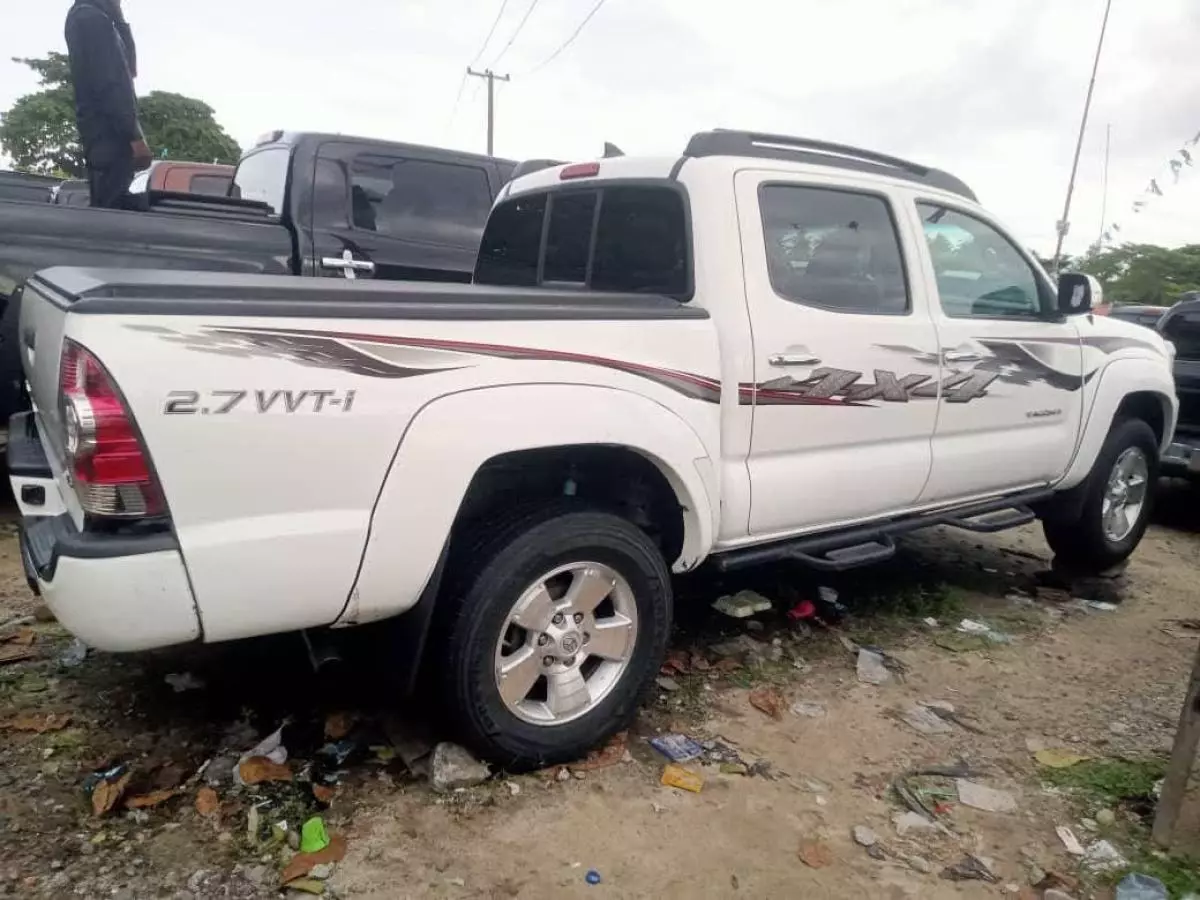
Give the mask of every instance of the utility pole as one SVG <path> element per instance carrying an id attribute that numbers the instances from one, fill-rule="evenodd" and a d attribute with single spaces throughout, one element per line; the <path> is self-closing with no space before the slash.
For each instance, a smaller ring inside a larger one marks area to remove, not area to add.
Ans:
<path id="1" fill-rule="evenodd" d="M 1069 214 L 1082 146 L 1095 85 L 1099 62 L 1112 4 L 1112 0 L 1106 0 L 1106 4 L 1085 101 L 1062 217 L 1057 226 L 1058 235 L 1053 262 L 1054 271 L 1057 276 L 1059 270 L 1064 240 L 1069 227 Z"/>
<path id="2" fill-rule="evenodd" d="M 488 68 L 479 73 L 468 67 L 467 72 L 469 76 L 485 78 L 487 83 L 487 152 L 489 156 L 494 155 L 494 84 L 496 80 L 507 82 L 511 80 L 510 75 L 498 75 Z"/>
<path id="3" fill-rule="evenodd" d="M 1102 249 L 1106 226 L 1108 187 L 1110 155 L 1111 137 L 1111 123 L 1106 126 L 1106 138 L 1103 177 L 1103 187 L 1100 223 L 1100 231 L 1097 242 L 1097 248 Z"/>

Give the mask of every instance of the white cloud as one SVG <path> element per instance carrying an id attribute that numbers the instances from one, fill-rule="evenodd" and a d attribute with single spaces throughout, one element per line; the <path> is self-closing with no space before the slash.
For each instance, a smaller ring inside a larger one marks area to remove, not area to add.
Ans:
<path id="1" fill-rule="evenodd" d="M 855 143 L 946 168 L 963 178 L 1030 245 L 1049 253 L 1060 209 L 1104 0 L 755 0 L 703 5 L 691 0 L 609 0 L 570 48 L 551 64 L 531 74 L 577 27 L 594 0 L 541 0 L 497 68 L 514 79 L 497 87 L 497 152 L 506 156 L 592 157 L 608 139 L 633 152 L 678 152 L 691 133 L 718 125 L 753 128 Z M 244 145 L 271 128 L 331 131 L 483 150 L 486 92 L 471 78 L 454 108 L 463 74 L 498 11 L 500 0 L 346 0 L 334 5 L 306 0 L 211 0 L 199 6 L 174 0 L 124 0 L 139 43 L 139 91 L 173 90 L 206 100 L 229 131 Z M 1101 178 L 1105 124 L 1114 126 L 1108 210 L 1129 240 L 1174 244 L 1200 242 L 1200 164 L 1173 186 L 1166 160 L 1200 129 L 1200 71 L 1193 60 L 1200 41 L 1200 6 L 1192 0 L 1161 0 L 1149 5 L 1116 0 L 1081 165 L 1068 249 L 1081 250 L 1100 230 Z M 67 0 L 19 4 L 9 4 L 0 38 L 0 60 L 60 49 Z M 480 65 L 491 65 L 528 9 L 530 0 L 511 0 Z M 0 64 L 0 110 L 36 85 L 30 72 L 6 62 Z M 1138 216 L 1129 210 L 1152 176 L 1168 193 Z"/>

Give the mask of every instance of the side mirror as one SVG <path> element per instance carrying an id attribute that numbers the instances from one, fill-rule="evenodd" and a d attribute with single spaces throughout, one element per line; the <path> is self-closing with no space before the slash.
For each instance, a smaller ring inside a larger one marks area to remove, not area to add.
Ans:
<path id="1" fill-rule="evenodd" d="M 1057 303 L 1059 313 L 1067 316 L 1088 313 L 1094 308 L 1103 304 L 1103 290 L 1099 281 L 1092 276 L 1080 273 L 1064 273 L 1059 276 Z"/>

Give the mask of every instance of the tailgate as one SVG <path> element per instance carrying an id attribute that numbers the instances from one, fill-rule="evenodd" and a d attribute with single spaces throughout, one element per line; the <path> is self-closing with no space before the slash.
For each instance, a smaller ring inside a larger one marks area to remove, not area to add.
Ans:
<path id="1" fill-rule="evenodd" d="M 22 367 L 47 448 L 59 463 L 63 457 L 61 412 L 58 405 L 59 383 L 59 366 L 67 314 L 72 298 L 58 290 L 48 281 L 35 275 L 24 285 L 20 305 L 20 316 L 17 336 Z"/>

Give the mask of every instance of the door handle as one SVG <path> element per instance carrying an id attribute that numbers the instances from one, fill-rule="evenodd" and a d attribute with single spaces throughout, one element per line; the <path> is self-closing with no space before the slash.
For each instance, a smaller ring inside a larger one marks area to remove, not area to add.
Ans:
<path id="1" fill-rule="evenodd" d="M 983 357 L 980 354 L 969 351 L 959 351 L 949 350 L 943 352 L 942 357 L 945 362 L 976 362 L 981 361 Z"/>
<path id="2" fill-rule="evenodd" d="M 359 273 L 374 274 L 376 268 L 374 263 L 368 260 L 355 259 L 351 251 L 346 249 L 340 257 L 323 257 L 320 262 L 323 268 L 342 270 L 345 278 L 351 280 L 357 279 Z"/>
<path id="3" fill-rule="evenodd" d="M 772 355 L 768 358 L 768 363 L 773 366 L 802 366 L 819 365 L 822 360 L 804 351 L 800 352 L 785 352 Z"/>

